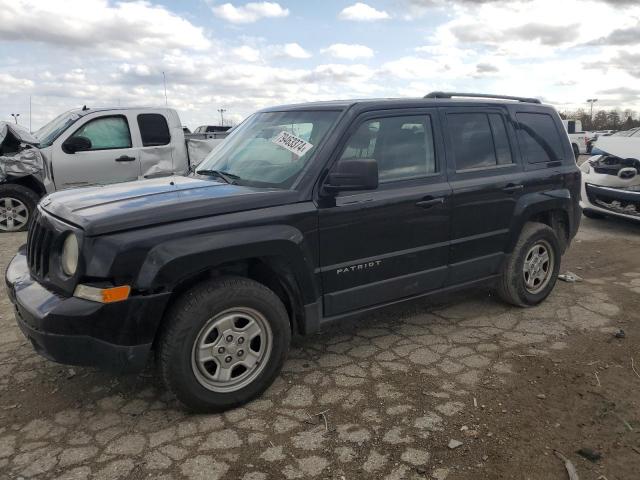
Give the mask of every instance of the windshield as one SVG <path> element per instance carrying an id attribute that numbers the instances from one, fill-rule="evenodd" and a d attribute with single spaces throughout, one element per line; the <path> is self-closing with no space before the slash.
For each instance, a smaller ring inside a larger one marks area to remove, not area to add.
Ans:
<path id="1" fill-rule="evenodd" d="M 38 140 L 38 145 L 42 148 L 49 146 L 72 124 L 82 116 L 74 111 L 69 111 L 60 115 L 42 127 L 33 134 Z"/>
<path id="2" fill-rule="evenodd" d="M 335 111 L 290 111 L 286 112 L 267 112 L 254 114 L 234 130 L 218 148 L 214 149 L 198 167 L 195 173 L 208 174 L 215 171 L 234 177 L 234 183 L 243 185 L 282 188 L 290 188 L 300 173 L 314 155 L 318 146 L 341 112 Z"/>

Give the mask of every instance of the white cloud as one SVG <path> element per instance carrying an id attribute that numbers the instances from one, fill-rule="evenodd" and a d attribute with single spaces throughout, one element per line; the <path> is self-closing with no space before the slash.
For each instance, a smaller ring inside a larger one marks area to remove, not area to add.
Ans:
<path id="1" fill-rule="evenodd" d="M 252 23 L 262 18 L 270 18 L 287 17 L 290 13 L 288 9 L 282 7 L 279 3 L 273 2 L 250 2 L 242 6 L 237 7 L 230 3 L 226 3 L 212 8 L 215 15 L 229 22 L 239 24 L 248 23 Z"/>
<path id="2" fill-rule="evenodd" d="M 241 60 L 249 62 L 257 62 L 260 58 L 260 51 L 250 46 L 246 45 L 232 49 L 232 53 Z"/>
<path id="3" fill-rule="evenodd" d="M 297 43 L 287 43 L 281 47 L 281 55 L 287 57 L 294 59 L 306 59 L 312 57 L 312 54 L 306 50 Z"/>
<path id="4" fill-rule="evenodd" d="M 202 27 L 212 19 L 181 16 L 151 0 L 122 3 L 117 0 L 0 0 L 0 64 L 0 120 L 11 120 L 9 113 L 20 113 L 20 122 L 26 124 L 32 95 L 34 129 L 71 107 L 164 105 L 163 71 L 166 75 L 169 106 L 177 109 L 184 123 L 192 127 L 217 120 L 216 108 L 227 108 L 226 117 L 237 121 L 259 108 L 279 104 L 321 100 L 383 96 L 421 96 L 433 90 L 458 90 L 545 97 L 561 108 L 575 109 L 594 96 L 602 99 L 595 107 L 616 107 L 640 109 L 640 100 L 634 87 L 640 77 L 640 43 L 635 41 L 640 6 L 628 2 L 623 9 L 592 0 L 537 0 L 481 3 L 477 0 L 456 0 L 445 12 L 442 0 L 412 0 L 414 4 L 437 10 L 432 23 L 416 25 L 421 31 L 403 35 L 410 24 L 390 21 L 384 24 L 385 35 L 394 35 L 398 42 L 389 42 L 381 35 L 358 47 L 351 23 L 335 22 L 335 11 L 305 13 L 306 2 L 296 2 L 296 30 L 285 30 L 295 19 L 266 23 L 265 27 L 238 37 L 236 29 L 224 28 L 214 32 Z M 302 40 L 304 32 L 317 31 L 319 22 L 331 26 L 322 34 L 327 47 L 320 56 Z M 216 5 L 231 1 L 237 12 L 248 7 L 247 0 L 217 0 Z M 561 30 L 561 18 L 572 18 L 566 25 L 576 24 L 569 35 Z M 409 9 L 385 7 L 396 19 Z M 396 0 L 400 6 L 409 0 Z"/>
<path id="5" fill-rule="evenodd" d="M 39 42 L 50 45 L 57 45 L 73 48 L 101 49 L 121 58 L 135 57 L 143 52 L 174 49 L 203 50 L 210 47 L 210 43 L 200 28 L 162 7 L 142 1 L 116 3 L 106 0 L 49 0 L 45 2 L 30 0 L 3 2 L 0 11 L 0 40 L 24 42 Z"/>
<path id="6" fill-rule="evenodd" d="M 385 11 L 378 10 L 364 3 L 359 2 L 345 8 L 340 12 L 338 17 L 343 20 L 360 21 L 365 22 L 389 19 L 390 15 Z"/>
<path id="7" fill-rule="evenodd" d="M 339 43 L 331 45 L 321 51 L 335 58 L 351 60 L 361 58 L 372 58 L 374 54 L 373 50 L 367 46 L 356 44 L 348 44 Z"/>

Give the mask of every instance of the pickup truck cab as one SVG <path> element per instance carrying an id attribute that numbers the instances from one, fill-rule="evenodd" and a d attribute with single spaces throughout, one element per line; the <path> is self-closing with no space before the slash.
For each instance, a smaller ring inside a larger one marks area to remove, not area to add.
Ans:
<path id="1" fill-rule="evenodd" d="M 591 152 L 592 144 L 595 138 L 595 135 L 589 132 L 583 131 L 581 120 L 561 120 L 569 137 L 576 160 L 580 154 L 587 154 Z"/>
<path id="2" fill-rule="evenodd" d="M 89 109 L 85 107 L 64 113 L 40 129 L 32 136 L 13 129 L 9 137 L 20 136 L 20 142 L 13 142 L 13 151 L 0 151 L 0 163 L 10 165 L 6 176 L 0 177 L 0 231 L 18 231 L 26 229 L 39 198 L 54 191 L 85 186 L 119 183 L 153 177 L 187 173 L 191 164 L 180 119 L 176 111 L 168 108 L 109 108 Z M 198 140 L 198 147 L 209 152 L 213 146 Z M 32 168 L 27 170 L 19 168 L 22 160 Z M 10 142 L 2 150 L 8 150 Z"/>
<path id="3" fill-rule="evenodd" d="M 580 175 L 558 113 L 534 99 L 475 95 L 435 93 L 424 98 L 325 102 L 268 108 L 248 117 L 202 164 L 193 176 L 152 179 L 133 183 L 55 193 L 42 199 L 26 243 L 9 265 L 5 279 L 19 326 L 38 352 L 58 362 L 132 371 L 142 369 L 153 350 L 166 384 L 187 407 L 199 411 L 223 410 L 247 402 L 265 390 L 277 375 L 287 355 L 292 334 L 315 334 L 330 322 L 341 322 L 383 306 L 446 291 L 481 285 L 492 286 L 505 301 L 523 308 L 543 302 L 555 285 L 561 257 L 579 227 Z"/>

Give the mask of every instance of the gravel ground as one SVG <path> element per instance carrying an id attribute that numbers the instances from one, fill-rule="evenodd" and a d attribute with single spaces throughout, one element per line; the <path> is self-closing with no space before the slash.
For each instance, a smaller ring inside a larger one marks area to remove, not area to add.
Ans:
<path id="1" fill-rule="evenodd" d="M 610 220 L 592 221 L 586 219 L 562 266 L 584 276 L 582 283 L 558 283 L 548 301 L 533 309 L 517 309 L 498 302 L 488 291 L 476 290 L 392 308 L 307 338 L 296 339 L 281 376 L 261 398 L 239 409 L 222 414 L 197 416 L 186 413 L 163 389 L 152 368 L 138 376 L 118 376 L 86 368 L 62 366 L 38 357 L 15 325 L 12 308 L 3 290 L 0 300 L 0 478 L 113 479 L 119 478 L 190 479 L 389 479 L 566 478 L 562 463 L 550 451 L 557 447 L 570 457 L 584 478 L 634 478 L 640 468 L 639 414 L 640 382 L 626 362 L 639 349 L 632 343 L 640 296 L 640 226 Z M 0 234 L 0 265 L 3 271 L 25 234 Z M 577 414 L 594 415 L 606 394 L 614 405 L 611 423 L 588 420 Z M 605 453 L 605 459 L 594 465 L 574 453 L 586 440 Z M 624 326 L 626 339 L 616 340 L 612 334 Z M 588 392 L 600 388 L 601 392 L 590 402 Z M 593 371 L 601 373 L 596 386 Z"/>

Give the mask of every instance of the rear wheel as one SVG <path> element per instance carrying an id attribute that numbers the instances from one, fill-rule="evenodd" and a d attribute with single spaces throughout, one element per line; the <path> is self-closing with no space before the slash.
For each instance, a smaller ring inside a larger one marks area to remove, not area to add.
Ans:
<path id="1" fill-rule="evenodd" d="M 560 244 L 554 231 L 546 225 L 540 223 L 530 222 L 524 226 L 519 239 L 509 259 L 504 265 L 502 275 L 498 285 L 498 294 L 506 302 L 523 307 L 536 305 L 543 301 L 551 292 L 556 282 L 560 264 L 561 254 Z"/>
<path id="2" fill-rule="evenodd" d="M 195 287 L 180 298 L 172 308 L 167 319 L 160 343 L 159 353 L 160 367 L 165 383 L 181 402 L 194 411 L 220 411 L 240 405 L 256 397 L 271 384 L 279 372 L 287 355 L 291 336 L 288 315 L 281 301 L 271 290 L 250 279 L 231 277 L 226 277 L 207 282 Z"/>
<path id="3" fill-rule="evenodd" d="M 21 185 L 13 184 L 2 184 L 0 187 L 0 231 L 7 232 L 15 232 L 27 230 L 34 211 L 39 200 L 38 195 L 33 191 Z"/>

